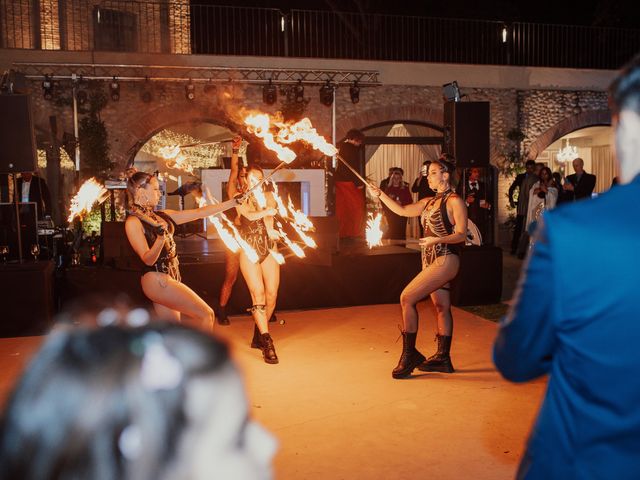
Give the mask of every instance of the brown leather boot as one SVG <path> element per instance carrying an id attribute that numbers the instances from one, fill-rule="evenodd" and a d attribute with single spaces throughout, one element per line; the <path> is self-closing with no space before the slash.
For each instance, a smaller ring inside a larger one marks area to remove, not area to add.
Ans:
<path id="1" fill-rule="evenodd" d="M 276 353 L 272 338 L 269 333 L 263 333 L 261 336 L 261 348 L 263 356 L 265 362 L 269 364 L 275 364 L 280 363 Z"/>

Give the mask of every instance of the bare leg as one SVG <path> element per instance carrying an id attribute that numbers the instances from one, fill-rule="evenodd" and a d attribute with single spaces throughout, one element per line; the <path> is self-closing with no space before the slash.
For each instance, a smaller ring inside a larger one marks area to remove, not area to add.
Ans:
<path id="1" fill-rule="evenodd" d="M 253 305 L 266 305 L 266 298 L 261 265 L 252 263 L 243 252 L 240 255 L 240 267 L 250 292 Z M 268 318 L 266 315 L 266 309 L 262 309 L 252 308 L 252 314 L 255 322 L 261 334 L 268 333 Z"/>
<path id="2" fill-rule="evenodd" d="M 168 320 L 178 322 L 182 321 L 181 320 L 180 312 L 176 311 L 158 303 L 154 303 L 154 309 L 159 319 Z"/>
<path id="3" fill-rule="evenodd" d="M 403 331 L 410 333 L 415 333 L 418 329 L 418 315 L 416 307 L 417 303 L 438 289 L 445 285 L 454 278 L 457 273 L 459 266 L 459 258 L 455 255 L 448 255 L 440 258 L 419 273 L 404 289 L 400 297 L 400 302 L 402 310 L 403 326 Z"/>
<path id="4" fill-rule="evenodd" d="M 225 277 L 219 295 L 219 303 L 221 307 L 225 307 L 229 300 L 232 290 L 237 278 L 239 267 L 239 253 L 234 253 L 227 249 L 225 251 Z"/>
<path id="5" fill-rule="evenodd" d="M 213 310 L 191 289 L 183 283 L 176 281 L 166 274 L 154 272 L 149 272 L 144 275 L 141 281 L 143 291 L 148 298 L 153 302 L 168 309 L 184 314 L 192 318 L 196 321 L 195 327 L 200 328 L 206 331 L 211 331 L 213 326 L 214 316 Z"/>
<path id="6" fill-rule="evenodd" d="M 438 335 L 451 336 L 453 329 L 453 320 L 451 310 L 450 291 L 441 288 L 435 291 L 431 294 L 431 298 L 436 310 L 437 330 Z M 448 287 L 448 283 L 445 287 Z"/>
<path id="7" fill-rule="evenodd" d="M 268 321 L 275 310 L 280 280 L 280 266 L 270 254 L 261 264 L 263 283 L 265 291 L 266 307 L 266 317 Z"/>

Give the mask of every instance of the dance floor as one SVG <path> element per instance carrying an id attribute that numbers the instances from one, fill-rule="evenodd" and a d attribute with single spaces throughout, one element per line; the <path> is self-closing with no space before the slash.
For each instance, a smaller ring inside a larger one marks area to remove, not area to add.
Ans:
<path id="1" fill-rule="evenodd" d="M 454 479 L 495 480 L 512 479 L 547 382 L 543 380 L 517 386 L 502 380 L 491 363 L 491 347 L 496 331 L 496 324 L 454 308 L 455 332 L 452 352 L 456 373 L 451 375 L 417 372 L 408 380 L 393 380 L 390 374 L 400 355 L 398 304 L 341 308 L 278 312 L 278 317 L 287 320 L 285 325 L 271 324 L 280 365 L 263 364 L 259 351 L 249 347 L 253 326 L 249 316 L 233 316 L 229 327 L 216 326 L 217 333 L 229 342 L 245 377 L 253 415 L 279 439 L 280 449 L 275 461 L 275 474 L 277 479 Z M 20 369 L 41 341 L 38 337 L 0 338 L 0 403 L 4 401 Z M 418 348 L 429 355 L 434 348 L 434 320 L 430 306 L 422 304 Z"/>

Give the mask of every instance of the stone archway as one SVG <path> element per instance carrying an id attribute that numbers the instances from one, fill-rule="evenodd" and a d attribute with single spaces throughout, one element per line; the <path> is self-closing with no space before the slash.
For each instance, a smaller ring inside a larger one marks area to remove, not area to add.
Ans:
<path id="1" fill-rule="evenodd" d="M 199 123 L 203 122 L 212 123 L 224 126 L 232 130 L 239 130 L 239 125 L 229 115 L 226 111 L 219 108 L 215 105 L 201 104 L 197 105 L 185 104 L 172 104 L 163 106 L 150 110 L 144 110 L 140 115 L 128 117 L 126 121 L 114 128 L 116 132 L 117 143 L 112 143 L 111 148 L 112 158 L 121 166 L 131 165 L 137 153 L 147 141 L 160 131 L 173 125 L 184 123 Z"/>
<path id="2" fill-rule="evenodd" d="M 443 111 L 434 109 L 421 105 L 390 105 L 364 111 L 360 113 L 338 119 L 339 123 L 336 133 L 336 138 L 339 140 L 344 138 L 349 130 L 354 129 L 362 129 L 369 126 L 377 124 L 384 124 L 394 119 L 400 119 L 397 121 L 407 120 L 439 126 L 443 126 Z"/>
<path id="3" fill-rule="evenodd" d="M 611 114 L 609 110 L 593 110 L 583 112 L 579 114 L 566 118 L 553 126 L 537 137 L 530 145 L 528 151 L 528 158 L 534 160 L 550 145 L 557 140 L 574 131 L 589 127 L 596 126 L 611 125 Z"/>

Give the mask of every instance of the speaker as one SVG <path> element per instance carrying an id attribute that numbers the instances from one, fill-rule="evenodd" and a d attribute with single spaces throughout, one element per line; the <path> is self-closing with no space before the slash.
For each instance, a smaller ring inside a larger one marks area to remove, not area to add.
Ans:
<path id="1" fill-rule="evenodd" d="M 461 248 L 460 255 L 460 268 L 458 274 L 451 284 L 451 303 L 456 306 L 493 304 L 500 303 L 502 291 L 502 251 L 499 247 L 489 246 L 466 246 Z"/>
<path id="2" fill-rule="evenodd" d="M 9 251 L 6 257 L 10 261 L 19 259 L 18 233 L 18 223 L 16 219 L 15 203 L 0 203 L 0 244 L 8 247 Z M 19 203 L 18 206 L 21 245 L 23 258 L 30 258 L 30 253 L 31 245 L 38 244 L 37 211 L 36 203 L 31 202 L 29 203 Z"/>
<path id="3" fill-rule="evenodd" d="M 489 165 L 490 147 L 490 138 L 489 123 L 490 115 L 489 102 L 458 102 L 450 101 L 445 103 L 444 114 L 444 133 L 443 152 L 454 156 L 458 167 L 468 168 L 474 166 L 484 167 Z"/>
<path id="4" fill-rule="evenodd" d="M 37 156 L 32 118 L 30 97 L 26 95 L 0 95 L 0 146 L 0 173 L 30 172 L 37 170 Z"/>
<path id="5" fill-rule="evenodd" d="M 2 316 L 0 320 L 0 337 L 11 337 L 25 335 L 42 335 L 52 324 L 55 304 L 54 299 L 54 264 L 50 261 L 29 262 L 21 263 L 10 263 L 0 268 L 0 289 L 4 298 Z"/>

